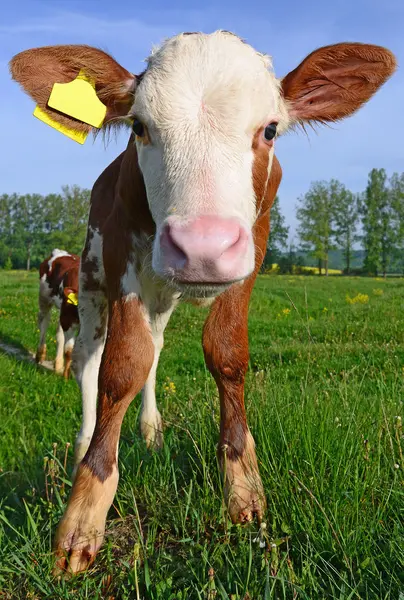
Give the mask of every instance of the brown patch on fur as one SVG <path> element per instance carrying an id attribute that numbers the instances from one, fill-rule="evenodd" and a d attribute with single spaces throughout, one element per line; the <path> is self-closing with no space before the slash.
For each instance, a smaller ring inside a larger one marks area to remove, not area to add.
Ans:
<path id="1" fill-rule="evenodd" d="M 12 76 L 35 101 L 42 110 L 47 113 L 49 117 L 61 124 L 80 132 L 88 132 L 93 128 L 87 124 L 72 118 L 48 107 L 48 100 L 54 83 L 67 83 L 73 81 L 82 69 L 95 83 L 97 96 L 107 107 L 106 122 L 118 117 L 127 115 L 133 101 L 133 95 L 135 87 L 135 76 L 122 67 L 109 55 L 101 50 L 84 45 L 62 45 L 37 48 L 24 51 L 14 56 L 10 63 L 10 71 Z"/>
<path id="2" fill-rule="evenodd" d="M 78 307 L 75 305 L 68 303 L 65 297 L 62 302 L 60 314 L 60 323 L 64 332 L 71 328 L 74 324 L 78 324 L 79 320 Z"/>
<path id="3" fill-rule="evenodd" d="M 42 262 L 39 268 L 40 278 L 42 278 L 46 273 L 46 280 L 48 285 L 51 289 L 51 296 L 62 296 L 60 290 L 60 285 L 63 284 L 63 288 L 69 287 L 77 291 L 78 289 L 78 277 L 80 261 L 80 257 L 72 254 L 56 257 L 52 262 L 51 269 L 49 269 L 49 262 L 52 258 L 52 254 Z"/>
<path id="4" fill-rule="evenodd" d="M 99 373 L 99 386 L 97 416 L 97 422 L 90 446 L 87 453 L 82 462 L 86 465 L 93 475 L 103 482 L 109 477 L 116 462 L 116 450 L 119 439 L 122 421 L 129 404 L 144 385 L 153 362 L 154 354 L 154 347 L 150 331 L 146 323 L 141 304 L 137 299 L 128 301 L 121 298 L 110 303 L 110 314 L 107 338 Z"/>
<path id="5" fill-rule="evenodd" d="M 342 43 L 324 47 L 314 51 L 304 59 L 302 63 L 282 80 L 283 95 L 287 101 L 291 117 L 303 121 L 317 121 L 322 122 L 339 120 L 353 113 L 361 107 L 395 71 L 397 65 L 394 55 L 388 50 L 379 46 L 356 43 Z"/>
<path id="6" fill-rule="evenodd" d="M 120 297 L 120 281 L 127 267 L 128 259 L 136 260 L 133 250 L 133 236 L 153 235 L 155 231 L 155 224 L 152 218 L 149 207 L 143 179 L 137 160 L 137 153 L 133 136 L 131 136 L 126 149 L 113 163 L 107 167 L 94 185 L 91 196 L 91 207 L 89 219 L 89 226 L 99 231 L 103 239 L 103 258 L 107 281 L 108 297 L 115 300 Z M 85 276 L 83 282 L 83 289 L 90 291 L 100 290 L 100 284 L 94 274 L 99 271 L 96 262 L 88 258 L 92 235 L 89 229 L 83 254 L 81 271 Z"/>
<path id="7" fill-rule="evenodd" d="M 147 235 L 152 236 L 155 232 L 155 225 L 149 209 L 144 183 L 137 160 L 137 150 L 131 139 L 123 158 L 118 178 L 116 182 L 114 206 L 102 229 L 104 244 L 104 266 L 106 274 L 109 300 L 117 300 L 121 295 L 121 280 L 127 268 L 128 262 L 136 262 L 133 244 L 133 238 Z"/>

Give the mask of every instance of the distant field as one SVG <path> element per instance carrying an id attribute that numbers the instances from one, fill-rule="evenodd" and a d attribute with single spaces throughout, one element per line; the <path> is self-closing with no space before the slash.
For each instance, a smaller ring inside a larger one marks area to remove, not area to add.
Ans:
<path id="1" fill-rule="evenodd" d="M 50 577 L 52 535 L 64 507 L 70 483 L 72 448 L 68 448 L 67 473 L 62 470 L 66 444 L 73 442 L 80 423 L 80 399 L 76 385 L 21 359 L 0 352 L 0 599 L 138 599 L 169 600 L 202 599 L 251 600 L 266 599 L 404 599 L 404 484 L 403 435 L 400 417 L 404 417 L 404 280 L 263 276 L 257 281 L 250 312 L 251 369 L 248 378 L 246 404 L 268 502 L 266 548 L 256 542 L 257 526 L 243 527 L 230 525 L 223 510 L 220 475 L 214 453 L 218 432 L 218 404 L 215 386 L 204 366 L 200 340 L 205 311 L 184 304 L 174 315 L 168 327 L 158 375 L 157 393 L 165 425 L 165 447 L 161 453 L 149 453 L 138 433 L 139 402 L 135 399 L 125 419 L 120 446 L 120 483 L 114 505 L 109 514 L 107 540 L 94 567 L 86 575 L 60 583 Z M 0 340 L 20 349 L 22 354 L 36 348 L 37 275 L 0 271 Z M 49 343 L 51 358 L 55 352 L 55 317 Z"/>
<path id="2" fill-rule="evenodd" d="M 297 268 L 304 272 L 304 273 L 308 273 L 311 275 L 319 274 L 319 268 L 314 266 L 300 266 Z M 328 274 L 331 275 L 340 275 L 344 272 L 340 269 L 333 269 L 329 268 L 328 270 Z M 278 264 L 274 262 L 271 266 L 272 268 L 273 269 L 268 269 L 269 273 L 272 270 L 274 275 L 278 270 Z M 324 276 L 324 269 L 322 269 L 322 273 Z"/>

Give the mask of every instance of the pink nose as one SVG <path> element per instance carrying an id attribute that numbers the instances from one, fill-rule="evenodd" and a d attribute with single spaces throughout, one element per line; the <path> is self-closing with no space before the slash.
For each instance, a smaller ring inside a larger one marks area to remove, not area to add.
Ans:
<path id="1" fill-rule="evenodd" d="M 160 249 L 163 272 L 181 282 L 192 283 L 224 283 L 243 278 L 247 275 L 245 264 L 246 253 L 249 242 L 249 236 L 246 230 L 236 218 L 226 218 L 208 215 L 204 215 L 182 223 L 174 217 L 168 219 L 160 234 Z"/>

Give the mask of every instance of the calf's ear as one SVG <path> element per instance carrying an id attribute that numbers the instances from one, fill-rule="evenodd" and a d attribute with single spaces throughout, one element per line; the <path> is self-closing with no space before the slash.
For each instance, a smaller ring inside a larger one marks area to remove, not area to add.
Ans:
<path id="1" fill-rule="evenodd" d="M 351 115 L 363 105 L 386 81 L 394 72 L 396 68 L 396 61 L 394 55 L 388 50 L 379 46 L 357 43 L 341 43 L 324 47 L 316 50 L 306 57 L 301 64 L 282 79 L 281 87 L 291 121 L 300 122 L 333 122 Z"/>
<path id="2" fill-rule="evenodd" d="M 30 49 L 17 54 L 10 62 L 10 70 L 12 78 L 20 84 L 24 90 L 34 99 L 44 118 L 64 128 L 85 134 L 91 130 L 91 125 L 49 106 L 48 102 L 55 83 L 63 84 L 70 83 L 78 77 L 83 78 L 93 86 L 96 95 L 95 104 L 99 99 L 106 109 L 103 124 L 110 124 L 115 119 L 126 115 L 131 106 L 136 85 L 136 77 L 125 69 L 109 55 L 103 51 L 86 45 L 59 45 Z"/>

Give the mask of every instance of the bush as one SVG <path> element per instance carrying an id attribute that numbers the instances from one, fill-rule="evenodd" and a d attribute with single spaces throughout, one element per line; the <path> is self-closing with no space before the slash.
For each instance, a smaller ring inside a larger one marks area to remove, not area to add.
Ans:
<path id="1" fill-rule="evenodd" d="M 4 264 L 4 270 L 12 270 L 13 266 L 12 261 L 10 256 L 8 256 Z"/>

